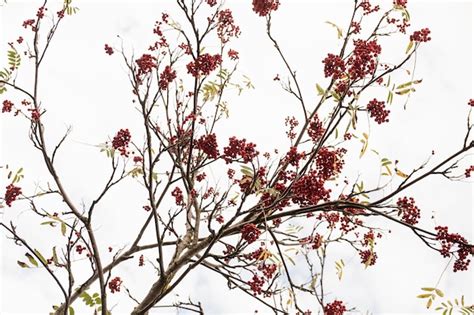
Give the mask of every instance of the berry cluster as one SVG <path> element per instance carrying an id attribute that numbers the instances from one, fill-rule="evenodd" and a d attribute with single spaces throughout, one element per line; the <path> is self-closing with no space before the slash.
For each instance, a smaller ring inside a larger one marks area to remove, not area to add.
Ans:
<path id="1" fill-rule="evenodd" d="M 86 247 L 83 246 L 79 244 L 77 245 L 76 245 L 75 249 L 78 254 L 81 255 L 84 250 L 86 250 Z"/>
<path id="2" fill-rule="evenodd" d="M 232 60 L 237 60 L 239 59 L 239 55 L 238 51 L 231 49 L 228 52 L 228 57 Z"/>
<path id="3" fill-rule="evenodd" d="M 4 199 L 8 207 L 11 207 L 12 204 L 22 192 L 21 188 L 13 185 L 14 184 L 11 184 L 6 187 L 6 190 L 4 198 Z"/>
<path id="4" fill-rule="evenodd" d="M 262 277 L 260 277 L 255 274 L 254 274 L 252 279 L 247 282 L 247 284 L 251 287 L 249 288 L 253 291 L 254 295 L 260 295 L 262 292 L 262 288 L 265 282 L 264 278 Z"/>
<path id="5" fill-rule="evenodd" d="M 376 263 L 377 255 L 376 253 L 370 250 L 363 250 L 365 251 L 360 251 L 359 253 L 361 260 L 362 263 L 367 266 L 371 266 L 375 264 Z"/>
<path id="6" fill-rule="evenodd" d="M 226 147 L 224 147 L 224 158 L 226 163 L 230 163 L 233 159 L 237 159 L 240 156 L 243 160 L 244 163 L 248 163 L 253 159 L 258 156 L 259 152 L 255 150 L 256 146 L 255 144 L 246 142 L 246 139 L 238 140 L 235 136 L 230 138 L 229 139 L 229 145 Z"/>
<path id="7" fill-rule="evenodd" d="M 259 229 L 257 228 L 255 224 L 245 224 L 242 228 L 241 230 L 242 238 L 243 239 L 249 243 L 249 244 L 255 242 L 259 237 L 261 233 Z"/>
<path id="8" fill-rule="evenodd" d="M 109 285 L 108 285 L 111 292 L 111 293 L 120 292 L 121 285 L 123 282 L 120 277 L 115 277 L 115 278 L 109 281 Z"/>
<path id="9" fill-rule="evenodd" d="M 456 252 L 458 257 L 456 259 L 453 268 L 454 272 L 460 271 L 467 270 L 470 263 L 470 259 L 466 258 L 470 255 L 474 255 L 474 246 L 468 244 L 467 240 L 463 237 L 457 233 L 448 233 L 448 227 L 438 226 L 434 228 L 437 232 L 437 237 L 435 238 L 441 242 L 441 247 L 440 252 L 443 257 L 450 257 L 452 253 L 451 251 L 452 247 L 456 244 L 458 248 Z"/>
<path id="10" fill-rule="evenodd" d="M 150 73 L 153 69 L 157 67 L 156 60 L 157 59 L 149 54 L 143 54 L 140 58 L 135 61 L 136 62 L 138 67 L 138 71 L 137 76 L 140 77 L 143 75 Z"/>
<path id="11" fill-rule="evenodd" d="M 325 305 L 324 310 L 324 315 L 343 315 L 346 310 L 346 308 L 342 301 L 336 300 L 331 303 Z"/>
<path id="12" fill-rule="evenodd" d="M 105 44 L 104 49 L 106 54 L 111 55 L 115 52 L 114 51 L 112 47 L 107 44 Z"/>
<path id="13" fill-rule="evenodd" d="M 303 152 L 299 153 L 297 150 L 297 148 L 292 146 L 288 152 L 287 152 L 286 156 L 283 161 L 285 162 L 283 163 L 287 163 L 296 167 L 300 166 L 299 165 L 300 160 L 305 158 L 305 153 Z"/>
<path id="14" fill-rule="evenodd" d="M 280 4 L 279 0 L 253 0 L 252 3 L 253 7 L 253 11 L 257 13 L 260 16 L 264 16 L 268 15 L 271 11 L 276 11 L 278 8 Z"/>
<path id="15" fill-rule="evenodd" d="M 120 129 L 114 138 L 113 137 L 112 146 L 113 148 L 120 151 L 120 154 L 123 156 L 128 157 L 129 152 L 127 150 L 131 139 L 131 135 L 128 129 L 121 129 L 121 131 Z"/>
<path id="16" fill-rule="evenodd" d="M 25 20 L 22 25 L 25 29 L 29 27 L 30 25 L 32 29 L 32 31 L 36 31 L 36 27 L 35 26 L 34 27 L 35 21 L 34 19 L 27 19 L 29 20 Z"/>
<path id="17" fill-rule="evenodd" d="M 390 110 L 386 110 L 385 107 L 385 102 L 383 101 L 378 101 L 375 98 L 369 102 L 367 106 L 367 109 L 370 114 L 370 117 L 374 118 L 375 121 L 379 124 L 381 124 L 385 122 L 389 122 L 388 116 L 390 112 Z"/>
<path id="18" fill-rule="evenodd" d="M 351 23 L 351 32 L 354 34 L 359 34 L 361 30 L 361 26 L 359 22 L 355 22 L 355 21 Z"/>
<path id="19" fill-rule="evenodd" d="M 184 199 L 182 191 L 179 187 L 175 187 L 175 188 L 171 193 L 171 194 L 175 199 L 175 201 L 176 205 L 180 206 L 184 205 Z"/>
<path id="20" fill-rule="evenodd" d="M 205 0 L 207 4 L 211 7 L 215 6 L 217 4 L 217 0 Z"/>
<path id="21" fill-rule="evenodd" d="M 474 165 L 471 165 L 470 167 L 465 170 L 465 177 L 467 178 L 471 177 L 471 172 L 474 172 Z"/>
<path id="22" fill-rule="evenodd" d="M 368 75 L 372 75 L 375 71 L 378 63 L 377 58 L 381 52 L 381 46 L 377 44 L 377 40 L 367 41 L 359 39 L 354 41 L 354 49 L 352 54 L 349 58 L 347 62 L 348 71 L 350 78 L 354 80 L 358 80 L 363 78 Z"/>
<path id="23" fill-rule="evenodd" d="M 428 28 L 424 28 L 419 31 L 415 31 L 410 37 L 410 41 L 419 42 L 427 42 L 431 40 L 431 37 L 429 37 L 430 31 Z"/>
<path id="24" fill-rule="evenodd" d="M 217 34 L 220 39 L 222 43 L 226 43 L 233 37 L 238 37 L 240 34 L 240 27 L 234 24 L 234 20 L 231 9 L 226 9 L 219 12 L 218 16 L 217 29 Z"/>
<path id="25" fill-rule="evenodd" d="M 399 214 L 403 215 L 402 216 L 402 221 L 408 224 L 413 225 L 417 224 L 420 218 L 420 210 L 415 204 L 415 202 L 413 198 L 409 198 L 405 197 L 403 198 L 399 198 L 397 202 L 397 206 L 399 210 Z"/>
<path id="26" fill-rule="evenodd" d="M 217 158 L 219 154 L 217 140 L 216 141 L 216 136 L 213 132 L 213 134 L 204 135 L 197 140 L 197 148 L 202 151 L 206 154 L 211 158 L 215 159 Z"/>
<path id="27" fill-rule="evenodd" d="M 8 112 L 12 112 L 11 111 L 14 105 L 14 103 L 8 100 L 4 100 L 3 102 L 2 113 Z"/>
<path id="28" fill-rule="evenodd" d="M 344 160 L 342 158 L 346 151 L 345 149 L 341 149 L 331 150 L 327 147 L 322 147 L 318 152 L 316 159 L 316 170 L 318 171 L 318 175 L 324 180 L 327 180 L 335 176 L 340 173 L 344 164 Z"/>
<path id="29" fill-rule="evenodd" d="M 341 57 L 338 56 L 333 54 L 328 54 L 328 56 L 323 60 L 324 66 L 324 71 L 325 77 L 332 77 L 333 79 L 337 79 L 341 77 L 344 73 L 346 69 L 345 68 L 345 64 Z"/>
<path id="30" fill-rule="evenodd" d="M 470 99 L 468 103 L 469 106 L 473 106 L 474 108 L 474 99 Z"/>
<path id="31" fill-rule="evenodd" d="M 201 55 L 196 59 L 188 64 L 187 65 L 187 69 L 190 74 L 195 77 L 202 75 L 208 75 L 218 67 L 222 62 L 222 58 L 220 54 L 211 55 L 207 53 Z"/>
<path id="32" fill-rule="evenodd" d="M 311 122 L 309 124 L 308 129 L 307 131 L 309 136 L 313 142 L 317 142 L 323 135 L 325 131 L 323 124 L 319 119 L 318 115 L 314 115 Z"/>
<path id="33" fill-rule="evenodd" d="M 263 263 L 258 266 L 258 270 L 262 272 L 265 278 L 266 277 L 268 279 L 272 279 L 277 269 L 277 265 L 275 264 L 267 264 Z"/>
<path id="34" fill-rule="evenodd" d="M 313 205 L 317 204 L 321 200 L 325 200 L 329 198 L 330 190 L 324 189 L 324 181 L 319 175 L 317 171 L 312 170 L 307 174 L 302 176 L 302 177 L 295 181 L 291 189 L 292 193 L 292 201 L 300 205 Z"/>
<path id="35" fill-rule="evenodd" d="M 406 8 L 408 0 L 394 0 L 393 3 L 396 7 L 397 6 L 401 7 Z"/>
<path id="36" fill-rule="evenodd" d="M 371 13 L 379 11 L 380 8 L 379 5 L 373 6 L 372 5 L 369 1 L 370 0 L 363 0 L 360 4 L 360 8 L 361 6 L 364 12 L 364 15 L 367 15 Z"/>
<path id="37" fill-rule="evenodd" d="M 160 78 L 158 83 L 160 90 L 166 90 L 171 82 L 177 77 L 176 72 L 174 69 L 173 71 L 171 67 L 167 65 L 164 70 L 160 75 Z"/>

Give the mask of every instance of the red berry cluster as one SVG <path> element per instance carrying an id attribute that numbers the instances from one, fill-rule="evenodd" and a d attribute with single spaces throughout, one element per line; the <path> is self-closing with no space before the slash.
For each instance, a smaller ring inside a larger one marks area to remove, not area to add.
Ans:
<path id="1" fill-rule="evenodd" d="M 305 153 L 303 152 L 299 153 L 297 150 L 297 148 L 292 146 L 288 152 L 287 152 L 286 156 L 283 161 L 291 165 L 298 167 L 299 165 L 300 160 L 305 158 Z"/>
<path id="2" fill-rule="evenodd" d="M 175 188 L 171 193 L 171 194 L 175 199 L 175 201 L 176 205 L 184 205 L 184 199 L 182 191 L 179 187 L 175 187 Z"/>
<path id="3" fill-rule="evenodd" d="M 379 11 L 380 8 L 379 5 L 373 6 L 372 8 L 371 2 L 370 4 L 369 0 L 363 0 L 360 4 L 360 8 L 361 6 L 364 12 L 364 15 L 367 15 L 371 13 Z"/>
<path id="4" fill-rule="evenodd" d="M 268 279 L 272 279 L 277 269 L 277 265 L 275 264 L 267 264 L 263 263 L 258 266 L 258 270 L 262 272 L 265 278 L 266 277 Z"/>
<path id="5" fill-rule="evenodd" d="M 47 12 L 47 8 L 44 6 L 40 6 L 42 7 L 38 8 L 36 16 L 39 18 L 37 19 L 42 19 L 44 16 L 46 10 Z"/>
<path id="6" fill-rule="evenodd" d="M 331 303 L 325 305 L 324 310 L 324 315 L 343 315 L 346 310 L 346 308 L 342 301 L 336 300 Z"/>
<path id="7" fill-rule="evenodd" d="M 427 42 L 431 40 L 431 37 L 429 37 L 430 31 L 428 28 L 424 28 L 419 31 L 415 31 L 410 37 L 410 41 L 419 42 Z"/>
<path id="8" fill-rule="evenodd" d="M 383 101 L 378 101 L 375 98 L 369 102 L 367 106 L 367 109 L 370 114 L 370 117 L 374 118 L 375 121 L 379 124 L 381 124 L 385 122 L 389 122 L 388 116 L 390 112 L 390 110 L 386 110 L 385 107 L 385 102 Z"/>
<path id="9" fill-rule="evenodd" d="M 227 164 L 231 162 L 231 161 L 240 157 L 242 158 L 244 163 L 248 163 L 253 159 L 258 156 L 259 152 L 255 150 L 256 146 L 254 143 L 246 143 L 246 139 L 238 140 L 235 136 L 230 138 L 229 139 L 229 145 L 226 147 L 224 147 L 224 158 Z"/>
<path id="10" fill-rule="evenodd" d="M 143 54 L 140 58 L 135 61 L 137 64 L 138 68 L 138 72 L 137 74 L 139 78 L 143 75 L 150 73 L 153 69 L 157 67 L 156 62 L 156 58 L 152 56 L 149 54 Z"/>
<path id="11" fill-rule="evenodd" d="M 217 0 L 205 0 L 207 4 L 211 7 L 215 6 L 217 4 Z"/>
<path id="12" fill-rule="evenodd" d="M 473 106 L 474 108 L 474 99 L 470 99 L 468 103 L 469 106 Z"/>
<path id="13" fill-rule="evenodd" d="M 246 224 L 242 227 L 241 231 L 242 239 L 243 239 L 249 243 L 249 244 L 255 242 L 259 237 L 261 233 L 259 229 L 257 228 L 255 224 Z"/>
<path id="14" fill-rule="evenodd" d="M 378 63 L 377 60 L 378 55 L 381 53 L 381 46 L 377 44 L 377 40 L 367 41 L 359 39 L 354 41 L 354 49 L 352 54 L 349 58 L 346 65 L 348 69 L 349 76 L 354 80 L 358 80 L 363 78 L 368 75 L 372 75 L 375 71 Z"/>
<path id="15" fill-rule="evenodd" d="M 228 52 L 228 57 L 232 60 L 237 60 L 239 59 L 239 55 L 238 51 L 231 49 Z"/>
<path id="16" fill-rule="evenodd" d="M 295 139 L 296 135 L 295 129 L 299 124 L 298 120 L 294 117 L 294 116 L 290 117 L 289 116 L 285 118 L 285 126 L 288 126 L 289 128 L 289 129 L 286 133 L 289 139 L 291 140 Z"/>
<path id="17" fill-rule="evenodd" d="M 213 132 L 213 134 L 204 135 L 197 140 L 197 148 L 202 151 L 206 154 L 211 158 L 215 159 L 217 158 L 219 154 L 217 140 L 216 141 L 216 136 Z"/>
<path id="18" fill-rule="evenodd" d="M 4 100 L 3 102 L 2 113 L 8 112 L 12 112 L 11 111 L 14 105 L 14 103 L 8 100 Z"/>
<path id="19" fill-rule="evenodd" d="M 474 246 L 468 244 L 467 240 L 463 237 L 457 233 L 448 233 L 448 227 L 438 226 L 434 228 L 437 232 L 437 237 L 435 238 L 441 242 L 441 247 L 440 252 L 443 257 L 450 257 L 452 253 L 451 250 L 454 245 L 457 245 L 457 257 L 454 264 L 453 269 L 454 272 L 460 271 L 467 270 L 470 263 L 470 259 L 466 258 L 470 255 L 474 255 Z"/>
<path id="20" fill-rule="evenodd" d="M 323 124 L 319 119 L 318 115 L 314 115 L 311 122 L 309 124 L 307 132 L 312 141 L 315 142 L 319 141 L 320 139 L 323 135 L 325 131 Z"/>
<path id="21" fill-rule="evenodd" d="M 253 0 L 252 3 L 253 7 L 253 11 L 257 13 L 260 16 L 264 16 L 268 15 L 271 11 L 276 11 L 278 8 L 280 4 L 279 0 Z"/>
<path id="22" fill-rule="evenodd" d="M 8 207 L 11 207 L 12 204 L 22 192 L 21 188 L 13 185 L 14 184 L 11 184 L 6 187 L 6 190 L 4 198 L 4 199 Z"/>
<path id="23" fill-rule="evenodd" d="M 115 52 L 114 51 L 112 47 L 107 44 L 105 44 L 104 49 L 106 54 L 111 55 Z"/>
<path id="24" fill-rule="evenodd" d="M 361 263 L 362 263 L 367 266 L 371 266 L 375 264 L 376 263 L 377 255 L 376 253 L 370 250 L 363 250 L 365 251 L 360 251 L 359 254 L 361 259 Z"/>
<path id="25" fill-rule="evenodd" d="M 200 75 L 208 75 L 218 67 L 222 62 L 222 58 L 220 54 L 211 55 L 206 53 L 201 55 L 196 59 L 188 64 L 187 63 L 187 68 L 188 72 L 195 77 L 197 77 Z"/>
<path id="26" fill-rule="evenodd" d="M 121 285 L 123 282 L 120 277 L 115 277 L 115 278 L 109 281 L 109 285 L 108 285 L 111 292 L 112 293 L 120 292 Z"/>
<path id="27" fill-rule="evenodd" d="M 222 43 L 226 43 L 233 37 L 238 37 L 240 34 L 240 27 L 234 24 L 234 20 L 231 9 L 226 9 L 219 12 L 218 16 L 217 29 L 217 34 L 220 39 Z"/>
<path id="28" fill-rule="evenodd" d="M 327 147 L 322 147 L 318 152 L 316 159 L 316 170 L 318 171 L 318 175 L 324 180 L 327 180 L 335 176 L 340 173 L 344 164 L 343 155 L 345 154 L 346 150 L 342 148 L 342 149 L 331 150 Z"/>
<path id="29" fill-rule="evenodd" d="M 471 172 L 474 172 L 474 165 L 471 165 L 470 167 L 465 170 L 465 177 L 467 178 L 471 177 Z"/>
<path id="30" fill-rule="evenodd" d="M 77 253 L 78 253 L 80 256 L 85 249 L 86 251 L 86 247 L 83 246 L 79 244 L 75 247 Z"/>
<path id="31" fill-rule="evenodd" d="M 160 75 L 160 79 L 158 83 L 160 89 L 162 90 L 166 90 L 171 82 L 177 77 L 176 72 L 174 69 L 173 71 L 171 67 L 167 65 L 164 70 Z"/>
<path id="32" fill-rule="evenodd" d="M 133 162 L 137 164 L 143 162 L 143 158 L 140 156 L 134 156 L 133 158 Z"/>
<path id="33" fill-rule="evenodd" d="M 408 0 L 394 0 L 393 3 L 395 6 L 399 6 L 405 8 L 406 8 Z"/>
<path id="34" fill-rule="evenodd" d="M 34 27 L 35 21 L 34 19 L 27 19 L 29 20 L 25 20 L 22 25 L 25 29 L 29 27 L 30 25 L 32 29 L 32 31 L 36 31 L 36 27 L 35 26 Z"/>
<path id="35" fill-rule="evenodd" d="M 262 277 L 260 277 L 255 274 L 254 274 L 252 279 L 247 282 L 247 284 L 251 287 L 249 288 L 253 291 L 254 295 L 260 295 L 262 292 L 262 288 L 265 282 L 264 278 Z"/>
<path id="36" fill-rule="evenodd" d="M 129 152 L 127 150 L 131 139 L 131 135 L 128 129 L 121 129 L 121 131 L 120 129 L 114 138 L 113 137 L 112 146 L 113 148 L 120 151 L 120 154 L 123 156 L 128 157 Z"/>
<path id="37" fill-rule="evenodd" d="M 291 189 L 292 193 L 292 201 L 300 205 L 313 205 L 317 204 L 321 200 L 325 200 L 329 198 L 330 190 L 324 189 L 324 181 L 319 175 L 317 171 L 312 170 L 307 174 L 302 176 L 302 177 L 295 181 Z"/>
<path id="38" fill-rule="evenodd" d="M 345 68 L 345 64 L 341 57 L 338 56 L 333 54 L 328 54 L 328 56 L 323 60 L 324 66 L 324 71 L 325 77 L 332 77 L 333 79 L 337 79 L 341 77 L 344 73 L 346 69 Z"/>
<path id="39" fill-rule="evenodd" d="M 323 236 L 318 233 L 314 233 L 316 234 L 312 237 L 311 246 L 312 249 L 317 249 L 321 247 L 323 243 Z"/>
<path id="40" fill-rule="evenodd" d="M 402 216 L 402 221 L 408 224 L 413 225 L 417 224 L 421 216 L 420 215 L 420 210 L 415 204 L 415 200 L 412 198 L 403 197 L 405 198 L 399 198 L 397 202 L 397 206 L 399 210 L 399 212 Z"/>
<path id="41" fill-rule="evenodd" d="M 359 34 L 361 30 L 361 26 L 359 22 L 355 22 L 355 21 L 351 23 L 351 32 L 354 34 Z"/>

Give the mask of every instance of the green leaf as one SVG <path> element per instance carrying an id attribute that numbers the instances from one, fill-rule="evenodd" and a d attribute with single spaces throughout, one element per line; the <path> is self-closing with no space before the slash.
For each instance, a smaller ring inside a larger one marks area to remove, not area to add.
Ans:
<path id="1" fill-rule="evenodd" d="M 63 222 L 61 222 L 61 233 L 64 237 L 66 233 L 66 224 Z"/>
<path id="2" fill-rule="evenodd" d="M 56 265 L 60 264 L 59 263 L 59 262 L 56 250 L 56 246 L 54 246 L 52 250 L 53 252 L 53 260 Z"/>
<path id="3" fill-rule="evenodd" d="M 426 294 L 421 294 L 416 297 L 418 298 L 422 298 L 420 299 L 428 298 L 432 296 L 433 295 L 428 293 Z"/>
<path id="4" fill-rule="evenodd" d="M 36 267 L 38 267 L 38 263 L 32 255 L 28 253 L 25 254 L 25 255 L 28 259 L 30 263 Z"/>
<path id="5" fill-rule="evenodd" d="M 41 261 L 44 265 L 47 265 L 47 261 L 40 252 L 36 249 L 34 249 L 34 251 L 37 256 Z"/>
<path id="6" fill-rule="evenodd" d="M 436 288 L 435 290 L 436 294 L 440 297 L 444 297 L 444 293 L 440 290 Z"/>
<path id="7" fill-rule="evenodd" d="M 316 84 L 316 88 L 318 95 L 323 95 L 325 94 L 325 90 L 318 84 Z"/>
<path id="8" fill-rule="evenodd" d="M 334 23 L 329 21 L 324 22 L 334 27 L 335 28 L 336 28 L 338 36 L 338 39 L 341 39 L 343 37 L 343 33 L 341 28 Z"/>
<path id="9" fill-rule="evenodd" d="M 70 315 L 75 315 L 75 312 L 72 306 L 69 306 L 68 310 L 69 314 Z"/>
<path id="10" fill-rule="evenodd" d="M 414 43 L 413 41 L 410 41 L 406 49 L 405 53 L 408 54 L 413 47 Z"/>
<path id="11" fill-rule="evenodd" d="M 19 261 L 17 261 L 17 263 L 20 267 L 25 268 L 29 268 L 29 267 L 26 263 Z"/>

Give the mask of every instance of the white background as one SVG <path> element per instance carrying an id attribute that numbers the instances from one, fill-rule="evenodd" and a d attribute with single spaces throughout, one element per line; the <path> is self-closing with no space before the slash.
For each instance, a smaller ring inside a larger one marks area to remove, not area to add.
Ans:
<path id="1" fill-rule="evenodd" d="M 58 140 L 68 125 L 73 125 L 73 132 L 58 159 L 58 165 L 66 186 L 77 203 L 89 203 L 100 188 L 107 173 L 107 161 L 94 145 L 104 142 L 119 129 L 127 127 L 139 135 L 139 118 L 133 106 L 125 69 L 117 56 L 109 57 L 103 51 L 104 43 L 120 46 L 117 34 L 122 36 L 126 49 L 140 55 L 153 39 L 152 26 L 165 10 L 185 24 L 173 1 L 147 1 L 107 2 L 76 1 L 80 13 L 64 21 L 45 60 L 39 95 L 48 111 L 46 115 L 47 133 L 50 145 Z M 371 146 L 389 158 L 400 160 L 400 168 L 408 171 L 420 164 L 435 150 L 434 163 L 460 148 L 465 132 L 466 118 L 468 111 L 467 100 L 473 96 L 472 82 L 472 3 L 468 1 L 409 1 L 409 9 L 413 20 L 411 31 L 428 26 L 432 31 L 432 41 L 420 48 L 415 77 L 424 79 L 403 111 L 403 98 L 396 99 L 391 108 L 390 123 L 380 127 L 373 124 L 370 130 Z M 342 281 L 337 281 L 335 272 L 328 276 L 329 301 L 336 297 L 362 312 L 383 313 L 426 313 L 422 300 L 416 299 L 421 287 L 435 285 L 447 262 L 439 254 L 428 249 L 413 235 L 406 230 L 383 223 L 392 233 L 379 242 L 377 265 L 365 270 L 357 255 L 342 248 L 334 251 L 334 259 L 344 258 L 348 266 Z M 252 12 L 250 1 L 234 1 L 227 1 L 242 32 L 241 38 L 231 45 L 241 56 L 239 72 L 250 77 L 257 88 L 229 100 L 231 116 L 222 123 L 221 145 L 230 134 L 255 141 L 262 152 L 286 145 L 283 124 L 284 118 L 289 115 L 299 115 L 299 105 L 272 80 L 277 72 L 282 78 L 287 74 L 265 34 L 264 20 Z M 336 52 L 339 44 L 334 29 L 324 22 L 331 21 L 345 28 L 353 1 L 283 1 L 280 9 L 273 15 L 274 33 L 301 81 L 304 94 L 309 105 L 317 102 L 315 83 L 324 84 L 321 60 L 330 52 Z M 47 274 L 40 270 L 19 269 L 16 260 L 24 258 L 24 249 L 15 246 L 2 234 L 0 314 L 44 314 L 62 297 Z M 407 192 L 415 197 L 424 214 L 422 226 L 430 230 L 437 225 L 446 225 L 472 240 L 472 182 L 451 182 L 441 178 L 430 178 L 422 185 Z M 110 245 L 117 249 L 127 243 L 127 236 L 134 233 L 146 215 L 140 209 L 145 199 L 143 192 L 131 180 L 113 192 L 97 210 L 96 226 L 103 249 Z M 207 314 L 251 313 L 257 308 L 263 314 L 266 310 L 244 295 L 227 289 L 225 281 L 198 268 L 177 290 L 183 299 L 189 297 L 202 302 Z M 39 153 L 32 149 L 27 138 L 27 123 L 2 114 L 2 150 L 1 165 L 8 163 L 12 168 L 24 167 L 27 176 L 21 186 L 33 190 L 35 182 L 43 184 L 50 180 L 41 162 Z M 24 2 L 12 0 L 1 8 L 0 39 L 2 53 L 6 51 L 6 43 L 28 33 L 21 27 L 22 21 L 33 17 L 40 2 Z M 18 231 L 38 248 L 48 251 L 47 240 L 56 238 L 59 231 L 46 231 L 24 205 L 5 209 L 2 221 L 14 220 L 19 226 Z M 472 271 L 452 274 L 450 266 L 438 286 L 452 299 L 464 294 L 468 302 L 473 303 Z M 148 266 L 137 273 L 134 264 L 123 264 L 116 272 L 139 298 L 151 286 L 150 277 L 154 271 Z M 378 159 L 368 153 L 365 159 L 347 161 L 345 170 L 350 174 L 366 174 Z M 382 55 L 394 61 L 403 57 L 408 38 L 396 35 Z M 123 294 L 109 297 L 116 313 L 128 313 L 133 303 Z M 31 85 L 30 70 L 26 65 L 20 73 L 19 82 Z M 90 313 L 78 300 L 74 306 L 85 313 Z M 47 206 L 62 211 L 60 203 L 52 202 Z M 473 164 L 472 155 L 462 165 Z M 2 187 L 6 182 L 6 174 L 2 174 Z M 370 131 L 365 126 L 358 133 Z M 368 181 L 375 177 L 368 173 Z M 400 77 L 401 84 L 407 77 Z M 430 219 L 433 212 L 436 220 Z"/>

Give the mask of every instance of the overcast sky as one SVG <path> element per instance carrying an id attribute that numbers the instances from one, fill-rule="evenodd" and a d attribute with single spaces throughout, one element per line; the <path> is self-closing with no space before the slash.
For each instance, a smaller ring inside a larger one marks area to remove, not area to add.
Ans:
<path id="1" fill-rule="evenodd" d="M 73 126 L 73 132 L 58 159 L 58 166 L 73 200 L 88 203 L 97 192 L 107 173 L 107 161 L 94 145 L 104 142 L 119 129 L 126 127 L 138 133 L 140 120 L 134 109 L 126 72 L 119 58 L 107 56 L 103 51 L 104 43 L 120 47 L 119 34 L 123 38 L 125 50 L 140 55 L 152 39 L 151 28 L 164 10 L 179 21 L 183 20 L 173 1 L 75 1 L 81 12 L 63 22 L 45 61 L 40 96 L 47 111 L 46 121 L 49 144 L 56 142 L 69 124 Z M 464 136 L 468 109 L 467 100 L 473 97 L 472 60 L 473 52 L 472 1 L 415 1 L 409 2 L 413 31 L 428 26 L 432 32 L 432 41 L 422 46 L 418 54 L 415 78 L 424 80 L 403 111 L 404 98 L 392 104 L 390 123 L 381 127 L 371 125 L 371 147 L 387 157 L 400 160 L 400 167 L 408 171 L 420 164 L 435 150 L 435 162 L 459 149 Z M 405 229 L 382 223 L 391 233 L 379 243 L 377 265 L 365 270 L 356 253 L 346 251 L 344 247 L 334 250 L 328 265 L 331 273 L 334 260 L 342 258 L 348 263 L 343 281 L 338 281 L 334 272 L 327 278 L 328 300 L 339 298 L 364 313 L 368 311 L 375 314 L 421 314 L 426 312 L 423 302 L 416 298 L 421 287 L 434 286 L 448 261 L 430 249 Z M 283 126 L 285 116 L 298 114 L 299 107 L 272 79 L 277 73 L 285 77 L 284 69 L 265 33 L 264 19 L 251 12 L 251 0 L 227 0 L 243 35 L 231 46 L 240 52 L 239 75 L 249 75 L 256 88 L 230 100 L 230 118 L 224 121 L 221 130 L 221 144 L 229 134 L 247 138 L 258 144 L 262 152 L 281 146 L 285 136 Z M 321 61 L 328 53 L 337 51 L 339 43 L 335 30 L 324 21 L 331 21 L 345 28 L 353 1 L 310 1 L 282 0 L 281 8 L 273 15 L 274 33 L 301 81 L 303 93 L 307 99 L 316 102 L 315 83 L 325 84 Z M 53 303 L 61 301 L 59 293 L 47 274 L 41 270 L 20 269 L 16 263 L 24 254 L 24 249 L 15 246 L 1 232 L 0 314 L 46 314 Z M 433 178 L 408 192 L 424 212 L 422 226 L 432 230 L 435 225 L 449 225 L 453 230 L 473 240 L 473 218 L 472 181 L 450 182 L 441 178 Z M 114 235 L 113 240 L 101 241 L 101 246 L 119 248 L 127 243 L 127 238 L 146 216 L 138 210 L 145 199 L 142 191 L 131 182 L 112 193 L 96 211 L 98 235 Z M 258 309 L 261 314 L 268 311 L 237 291 L 228 291 L 225 281 L 198 268 L 176 291 L 185 300 L 189 295 L 193 300 L 202 302 L 207 314 L 248 314 Z M 44 183 L 49 180 L 38 153 L 29 146 L 26 123 L 10 117 L 0 117 L 2 138 L 1 147 L 1 165 L 8 163 L 12 168 L 25 167 L 24 187 L 33 188 L 35 183 Z M 23 21 L 34 16 L 40 1 L 9 0 L 7 5 L 0 7 L 0 61 L 5 60 L 6 43 L 25 33 L 21 25 Z M 58 235 L 37 226 L 37 219 L 29 213 L 26 206 L 6 210 L 0 219 L 6 223 L 11 219 L 18 223 L 20 233 L 38 248 L 48 248 L 45 240 L 53 239 Z M 450 266 L 438 286 L 452 299 L 464 294 L 468 303 L 474 303 L 473 272 L 453 273 Z M 134 265 L 123 264 L 116 272 L 139 298 L 150 286 L 150 276 L 154 272 L 149 265 L 138 273 Z M 395 60 L 403 56 L 408 39 L 397 35 L 384 53 L 385 58 Z M 356 175 L 377 162 L 377 157 L 369 155 L 364 159 L 347 162 L 348 173 Z M 125 294 L 110 295 L 111 305 L 117 304 L 113 314 L 126 314 L 134 304 Z M 17 80 L 27 85 L 32 81 L 26 65 Z M 77 314 L 88 310 L 80 300 L 74 304 Z M 63 210 L 59 202 L 52 202 L 47 207 Z M 462 165 L 474 164 L 471 156 Z M 401 75 L 399 83 L 407 81 Z M 0 183 L 6 183 L 4 173 Z"/>

